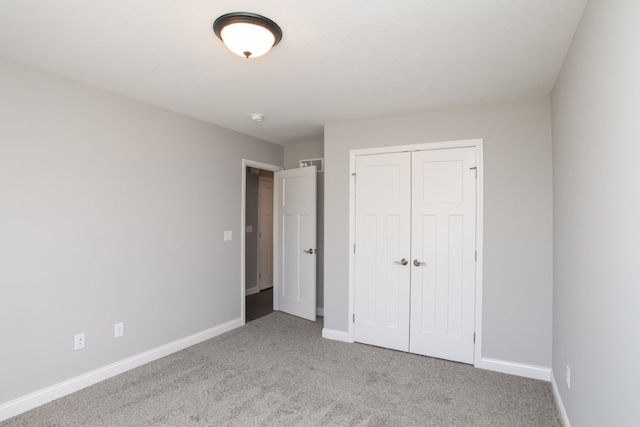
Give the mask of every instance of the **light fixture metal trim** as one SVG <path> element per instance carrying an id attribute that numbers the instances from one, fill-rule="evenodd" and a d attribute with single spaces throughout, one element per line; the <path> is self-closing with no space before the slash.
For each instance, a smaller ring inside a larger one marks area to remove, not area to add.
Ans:
<path id="1" fill-rule="evenodd" d="M 261 27 L 272 33 L 274 40 L 272 47 L 278 44 L 282 38 L 282 30 L 275 22 L 270 19 L 258 14 L 246 12 L 233 12 L 222 15 L 215 20 L 213 24 L 213 29 L 217 37 L 221 40 L 229 47 L 227 43 L 223 38 L 222 33 L 224 28 L 233 24 L 249 24 Z M 241 53 L 247 58 L 252 56 L 252 51 L 245 51 Z"/>

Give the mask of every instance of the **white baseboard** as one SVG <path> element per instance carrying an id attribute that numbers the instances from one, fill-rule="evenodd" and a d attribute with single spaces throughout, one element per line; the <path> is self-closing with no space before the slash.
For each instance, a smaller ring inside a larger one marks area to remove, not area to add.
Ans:
<path id="1" fill-rule="evenodd" d="M 553 371 L 551 373 L 551 381 L 553 393 L 555 400 L 557 406 L 560 413 L 561 419 L 565 427 L 570 427 L 570 422 L 561 398 L 556 380 Z"/>
<path id="2" fill-rule="evenodd" d="M 487 358 L 482 358 L 480 365 L 478 367 L 484 369 L 508 374 L 535 379 L 539 380 L 550 381 L 551 379 L 551 369 L 549 368 L 506 361 Z"/>
<path id="3" fill-rule="evenodd" d="M 354 341 L 351 335 L 347 332 L 323 328 L 322 333 L 322 337 L 328 339 L 345 342 L 349 343 L 353 343 Z"/>
<path id="4" fill-rule="evenodd" d="M 242 319 L 239 318 L 223 324 L 175 341 L 97 369 L 26 395 L 0 405 L 0 422 L 42 405 L 51 401 L 65 396 L 97 383 L 176 352 L 242 326 Z"/>
<path id="5" fill-rule="evenodd" d="M 324 315 L 324 309 L 321 307 L 317 307 L 316 310 L 316 315 L 319 316 L 323 317 Z"/>
<path id="6" fill-rule="evenodd" d="M 245 291 L 245 296 L 251 295 L 260 292 L 259 288 L 260 287 L 256 286 L 251 288 L 246 288 Z"/>

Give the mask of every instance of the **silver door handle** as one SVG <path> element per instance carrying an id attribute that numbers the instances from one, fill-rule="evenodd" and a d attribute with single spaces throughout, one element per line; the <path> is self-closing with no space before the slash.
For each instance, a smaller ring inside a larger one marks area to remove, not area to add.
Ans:
<path id="1" fill-rule="evenodd" d="M 302 251 L 308 254 L 312 254 L 316 253 L 316 250 L 314 249 L 307 249 L 309 250 L 304 250 Z"/>
<path id="2" fill-rule="evenodd" d="M 403 266 L 408 264 L 408 260 L 407 260 L 404 258 L 399 261 L 394 261 L 394 264 L 399 264 L 403 265 Z"/>
<path id="3" fill-rule="evenodd" d="M 416 259 L 413 262 L 413 264 L 417 267 L 421 266 L 422 265 L 426 265 L 426 262 L 421 262 L 420 260 Z"/>

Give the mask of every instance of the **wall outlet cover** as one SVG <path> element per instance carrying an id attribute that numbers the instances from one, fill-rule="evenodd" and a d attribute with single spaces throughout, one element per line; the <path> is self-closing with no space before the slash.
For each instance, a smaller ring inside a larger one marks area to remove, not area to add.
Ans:
<path id="1" fill-rule="evenodd" d="M 120 323 L 116 323 L 114 326 L 114 338 L 118 338 L 123 336 L 124 334 L 124 325 L 121 321 Z"/>
<path id="2" fill-rule="evenodd" d="M 84 349 L 85 345 L 85 334 L 83 333 L 79 333 L 74 336 L 74 350 Z"/>

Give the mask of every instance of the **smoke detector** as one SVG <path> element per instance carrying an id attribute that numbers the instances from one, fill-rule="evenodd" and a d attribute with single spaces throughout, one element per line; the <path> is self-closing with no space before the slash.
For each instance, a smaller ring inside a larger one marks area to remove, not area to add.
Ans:
<path id="1" fill-rule="evenodd" d="M 254 113 L 250 115 L 251 119 L 256 122 L 260 122 L 263 121 L 264 117 L 263 114 L 258 113 Z"/>

